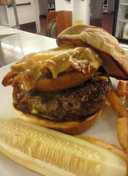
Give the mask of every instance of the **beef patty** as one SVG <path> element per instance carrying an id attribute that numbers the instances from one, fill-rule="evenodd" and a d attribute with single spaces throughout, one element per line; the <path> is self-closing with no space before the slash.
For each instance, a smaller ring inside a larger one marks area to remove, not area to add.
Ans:
<path id="1" fill-rule="evenodd" d="M 19 110 L 23 112 L 33 114 L 40 117 L 40 118 L 44 118 L 55 121 L 69 121 L 73 120 L 78 121 L 83 120 L 87 117 L 95 113 L 99 110 L 100 110 L 104 102 L 106 92 L 107 92 L 109 85 L 108 80 L 106 79 L 92 79 L 79 86 L 74 88 L 70 88 L 62 91 L 52 93 L 50 92 L 25 92 L 21 91 L 18 87 L 14 87 L 13 98 L 14 106 Z"/>

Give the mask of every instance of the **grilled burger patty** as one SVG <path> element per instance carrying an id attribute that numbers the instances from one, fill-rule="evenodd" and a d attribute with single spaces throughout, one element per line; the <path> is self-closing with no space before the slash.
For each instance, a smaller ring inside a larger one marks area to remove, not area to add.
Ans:
<path id="1" fill-rule="evenodd" d="M 33 114 L 42 118 L 42 117 L 50 120 L 57 121 L 69 121 L 74 120 L 76 121 L 83 120 L 87 117 L 97 112 L 101 107 L 104 102 L 105 95 L 107 91 L 109 86 L 108 79 L 104 78 L 106 79 L 94 79 L 87 81 L 79 86 L 74 88 L 70 88 L 62 91 L 52 93 L 50 92 L 34 92 L 36 91 L 30 92 L 25 92 L 19 89 L 18 86 L 14 88 L 13 95 L 14 105 L 17 109 L 22 111 L 23 112 Z"/>

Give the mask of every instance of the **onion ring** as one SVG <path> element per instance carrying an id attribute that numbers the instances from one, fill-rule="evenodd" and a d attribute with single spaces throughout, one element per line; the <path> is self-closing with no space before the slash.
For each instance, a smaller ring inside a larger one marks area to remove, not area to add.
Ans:
<path id="1" fill-rule="evenodd" d="M 75 71 L 74 72 L 68 73 L 66 73 L 60 76 L 55 79 L 45 79 L 39 80 L 36 82 L 35 89 L 39 91 L 56 91 L 61 90 L 72 87 L 76 86 L 91 78 L 94 75 L 91 73 L 89 73 L 85 75 L 79 72 Z"/>

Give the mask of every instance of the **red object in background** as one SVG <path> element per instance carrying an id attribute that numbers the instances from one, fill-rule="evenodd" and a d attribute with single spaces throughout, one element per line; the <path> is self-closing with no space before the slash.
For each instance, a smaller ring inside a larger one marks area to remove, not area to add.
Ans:
<path id="1" fill-rule="evenodd" d="M 58 34 L 62 31 L 68 27 L 72 25 L 72 12 L 70 11 L 57 11 L 56 14 L 56 26 L 57 34 Z"/>
<path id="2" fill-rule="evenodd" d="M 50 37 L 56 38 L 57 34 L 56 33 L 56 12 L 54 10 L 50 10 L 48 13 L 47 20 L 47 35 Z"/>
<path id="3" fill-rule="evenodd" d="M 47 19 L 47 23 L 50 23 L 50 21 L 56 18 L 56 12 L 52 10 L 51 9 L 48 13 Z"/>
<path id="4" fill-rule="evenodd" d="M 102 25 L 102 29 L 103 28 L 107 31 L 112 34 L 113 26 L 113 14 L 103 14 L 101 21 Z"/>
<path id="5" fill-rule="evenodd" d="M 49 24 L 54 20 L 56 24 L 55 23 L 56 28 L 53 30 L 57 30 L 54 32 L 56 32 L 56 36 L 62 31 L 68 27 L 72 25 L 72 12 L 70 11 L 49 11 L 47 18 L 47 31 L 49 31 Z M 52 25 L 51 26 L 52 28 Z"/>
<path id="6" fill-rule="evenodd" d="M 7 0 L 0 0 L 0 5 L 7 5 L 8 1 L 7 3 Z"/>

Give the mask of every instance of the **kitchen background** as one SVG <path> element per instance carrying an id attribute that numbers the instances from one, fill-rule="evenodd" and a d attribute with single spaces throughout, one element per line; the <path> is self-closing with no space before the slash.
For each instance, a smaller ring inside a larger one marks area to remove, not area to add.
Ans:
<path id="1" fill-rule="evenodd" d="M 103 28 L 114 35 L 119 39 L 124 41 L 128 41 L 128 0 L 7 0 L 0 0 L 0 25 L 7 25 L 12 27 L 16 27 L 29 32 L 38 33 L 52 37 L 56 37 L 58 33 L 67 27 L 73 24 L 82 24 L 80 23 L 96 25 Z"/>

